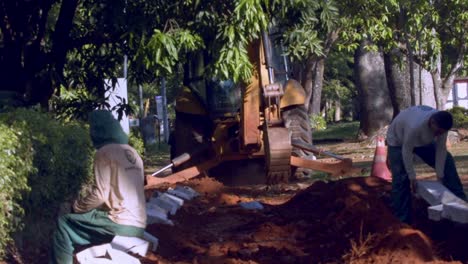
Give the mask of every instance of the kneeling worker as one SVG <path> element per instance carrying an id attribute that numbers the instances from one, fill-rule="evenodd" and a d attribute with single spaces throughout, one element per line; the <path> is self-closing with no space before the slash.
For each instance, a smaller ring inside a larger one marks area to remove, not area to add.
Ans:
<path id="1" fill-rule="evenodd" d="M 73 253 L 75 245 L 95 245 L 110 242 L 116 235 L 134 237 L 132 236 L 142 237 L 146 226 L 146 214 L 144 190 L 144 174 L 143 161 L 139 155 L 128 143 L 128 137 L 123 131 L 119 123 L 109 111 L 99 110 L 90 113 L 90 133 L 93 144 L 97 150 L 94 159 L 95 185 L 89 194 L 75 201 L 73 208 L 74 213 L 64 215 L 58 218 L 57 229 L 54 234 L 50 263 L 69 264 L 73 263 Z"/>
<path id="2" fill-rule="evenodd" d="M 447 135 L 453 124 L 453 119 L 451 114 L 446 111 L 439 111 L 428 106 L 414 106 L 400 112 L 391 123 L 387 132 L 388 156 L 390 169 L 392 173 L 392 200 L 393 208 L 397 217 L 402 221 L 407 223 L 411 223 L 411 191 L 415 191 L 416 183 L 416 176 L 413 163 L 413 154 L 417 155 L 427 164 L 435 169 L 438 179 L 452 192 L 460 198 L 466 200 L 466 196 L 457 172 L 454 160 L 451 154 L 447 152 L 446 145 Z"/>

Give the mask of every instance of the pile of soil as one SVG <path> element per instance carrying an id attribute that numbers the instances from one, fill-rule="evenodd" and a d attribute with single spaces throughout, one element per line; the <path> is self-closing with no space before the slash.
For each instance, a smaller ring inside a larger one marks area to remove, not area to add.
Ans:
<path id="1" fill-rule="evenodd" d="M 366 177 L 352 178 L 329 182 L 299 183 L 273 188 L 265 185 L 229 187 L 211 178 L 204 177 L 183 183 L 201 193 L 199 197 L 185 203 L 175 216 L 170 216 L 175 226 L 154 224 L 147 227 L 147 231 L 157 237 L 160 243 L 156 254 L 140 260 L 144 263 L 419 263 L 423 262 L 444 263 L 456 263 L 468 261 L 466 247 L 468 240 L 467 235 L 454 235 L 466 231 L 465 227 L 422 220 L 411 226 L 402 223 L 392 215 L 389 205 L 390 184 L 378 178 Z M 259 201 L 264 205 L 264 210 L 247 210 L 240 207 L 238 202 Z M 417 202 L 415 208 L 424 211 L 424 204 Z M 417 215 L 418 218 L 427 219 L 426 215 Z"/>

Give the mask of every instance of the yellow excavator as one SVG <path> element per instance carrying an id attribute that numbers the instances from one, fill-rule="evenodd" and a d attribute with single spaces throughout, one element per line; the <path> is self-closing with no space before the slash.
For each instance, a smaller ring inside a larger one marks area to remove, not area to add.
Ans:
<path id="1" fill-rule="evenodd" d="M 266 182 L 270 184 L 285 182 L 295 178 L 301 178 L 314 171 L 321 171 L 337 176 L 357 173 L 351 160 L 317 148 L 312 143 L 312 132 L 309 118 L 305 107 L 306 93 L 298 81 L 290 78 L 289 63 L 281 44 L 274 33 L 263 32 L 261 38 L 252 42 L 248 50 L 248 55 L 254 67 L 253 76 L 248 83 L 236 83 L 231 80 L 222 80 L 206 77 L 205 70 L 207 56 L 203 52 L 195 54 L 184 67 L 184 81 L 185 85 L 176 100 L 176 116 L 170 138 L 171 152 L 171 163 L 151 175 L 147 175 L 147 189 L 163 183 L 174 183 L 187 180 L 202 173 L 213 174 L 229 174 L 233 177 L 251 164 L 259 164 L 263 169 Z M 333 157 L 336 161 L 324 162 L 316 159 L 315 153 Z M 166 177 L 158 177 L 161 173 L 172 167 L 172 174 Z"/>

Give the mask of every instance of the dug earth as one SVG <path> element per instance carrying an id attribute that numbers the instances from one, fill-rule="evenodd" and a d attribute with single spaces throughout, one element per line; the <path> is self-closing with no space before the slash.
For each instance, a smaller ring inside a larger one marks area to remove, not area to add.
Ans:
<path id="1" fill-rule="evenodd" d="M 264 185 L 240 186 L 227 186 L 213 178 L 199 177 L 183 183 L 197 191 L 200 196 L 184 204 L 175 215 L 170 217 L 175 225 L 152 224 L 147 227 L 148 232 L 159 238 L 160 243 L 157 252 L 139 260 L 143 263 L 466 263 L 468 259 L 468 230 L 466 226 L 443 221 L 435 222 L 428 220 L 425 201 L 415 200 L 414 212 L 416 221 L 412 226 L 402 223 L 392 215 L 389 205 L 389 199 L 391 184 L 379 178 L 369 177 L 357 177 L 325 182 L 306 180 L 280 186 L 274 188 Z M 261 210 L 247 210 L 241 207 L 239 202 L 259 201 L 265 207 Z M 160 190 L 165 190 L 168 186 L 163 186 Z M 468 175 L 462 176 L 468 179 Z"/>

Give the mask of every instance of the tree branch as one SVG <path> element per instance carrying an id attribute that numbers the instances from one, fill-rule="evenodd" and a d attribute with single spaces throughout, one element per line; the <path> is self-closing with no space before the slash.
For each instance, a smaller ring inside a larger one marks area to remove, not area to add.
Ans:
<path id="1" fill-rule="evenodd" d="M 1 1 L 0 12 L 0 29 L 2 30 L 3 34 L 3 38 L 6 43 L 11 43 L 12 41 L 12 37 L 11 26 L 10 24 L 8 15 L 7 15 L 5 3 L 4 1 Z"/>
<path id="2" fill-rule="evenodd" d="M 79 0 L 63 0 L 60 10 L 59 16 L 56 23 L 54 32 L 52 36 L 52 59 L 56 61 L 55 68 L 60 77 L 62 76 L 68 50 L 70 49 L 70 33 L 73 25 L 73 21 L 74 17 L 78 4 Z"/>

